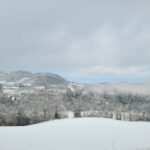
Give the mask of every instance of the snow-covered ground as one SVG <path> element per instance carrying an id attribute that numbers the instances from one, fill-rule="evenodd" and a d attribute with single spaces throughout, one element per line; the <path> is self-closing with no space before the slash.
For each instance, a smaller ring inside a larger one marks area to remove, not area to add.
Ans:
<path id="1" fill-rule="evenodd" d="M 150 123 L 146 122 L 126 122 L 100 118 L 82 118 L 78 119 L 67 119 L 52 121 L 47 122 L 35 125 L 24 127 L 0 127 L 0 150 L 125 150 L 150 150 Z"/>

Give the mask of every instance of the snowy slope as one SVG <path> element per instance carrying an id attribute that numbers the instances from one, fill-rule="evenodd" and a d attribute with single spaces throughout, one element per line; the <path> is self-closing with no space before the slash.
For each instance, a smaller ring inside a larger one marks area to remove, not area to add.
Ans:
<path id="1" fill-rule="evenodd" d="M 148 146 L 150 149 L 150 123 L 138 122 L 139 123 L 133 122 L 125 122 L 108 119 L 96 118 L 82 118 L 80 119 L 68 119 L 52 121 L 26 127 L 0 127 L 0 150 L 116 150 L 133 149 L 144 150 L 148 150 Z"/>

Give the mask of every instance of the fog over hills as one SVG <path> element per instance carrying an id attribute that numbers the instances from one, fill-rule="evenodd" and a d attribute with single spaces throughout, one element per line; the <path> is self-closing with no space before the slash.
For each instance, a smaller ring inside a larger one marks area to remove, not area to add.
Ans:
<path id="1" fill-rule="evenodd" d="M 96 84 L 87 84 L 86 86 L 86 90 L 89 91 L 93 91 L 97 93 L 111 93 L 109 94 L 118 93 L 127 93 L 125 94 L 129 93 L 138 94 L 149 95 L 150 93 L 150 84 L 148 83 L 131 83 L 125 82 L 127 83 L 123 83 L 119 82 L 121 83 L 112 83 Z"/>

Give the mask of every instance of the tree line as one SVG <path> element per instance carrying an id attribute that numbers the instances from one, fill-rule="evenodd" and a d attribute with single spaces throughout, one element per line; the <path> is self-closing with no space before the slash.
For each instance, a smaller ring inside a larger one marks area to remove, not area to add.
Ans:
<path id="1" fill-rule="evenodd" d="M 90 92 L 86 92 L 82 90 L 77 88 L 73 90 L 66 88 L 64 93 L 59 92 L 55 92 L 46 90 L 35 93 L 23 93 L 20 97 L 14 96 L 9 96 L 3 93 L 3 90 L 0 90 L 0 126 L 8 125 L 13 126 L 34 124 L 52 119 L 59 119 L 72 116 L 73 117 L 100 117 L 111 118 L 119 120 L 138 121 L 150 121 L 150 95 L 144 95 L 128 93 L 121 93 L 117 92 L 113 94 L 110 94 L 106 92 L 102 93 Z"/>

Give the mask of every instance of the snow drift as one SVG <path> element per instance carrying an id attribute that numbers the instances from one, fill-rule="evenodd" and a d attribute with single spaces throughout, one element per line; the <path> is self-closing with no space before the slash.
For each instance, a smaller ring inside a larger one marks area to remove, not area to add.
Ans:
<path id="1" fill-rule="evenodd" d="M 146 122 L 126 122 L 100 118 L 82 118 L 78 119 L 67 119 L 51 121 L 35 125 L 24 127 L 0 127 L 0 150 L 137 150 L 135 149 L 142 150 L 148 150 L 150 147 L 150 123 Z"/>

